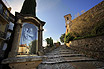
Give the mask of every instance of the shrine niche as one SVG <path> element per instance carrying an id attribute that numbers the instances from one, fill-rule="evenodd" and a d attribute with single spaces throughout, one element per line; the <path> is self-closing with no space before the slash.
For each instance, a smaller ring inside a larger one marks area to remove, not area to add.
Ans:
<path id="1" fill-rule="evenodd" d="M 31 54 L 36 54 L 36 49 L 38 46 L 38 27 L 36 25 L 29 23 L 25 23 L 27 22 L 23 23 L 22 31 L 20 41 L 18 53 L 19 55 L 24 54 L 22 55 Z"/>
<path id="2" fill-rule="evenodd" d="M 46 22 L 44 22 L 40 20 L 36 17 L 34 17 L 30 15 L 24 15 L 20 13 L 17 13 L 16 11 L 16 21 L 15 30 L 14 37 L 15 35 L 14 40 L 12 46 L 13 46 L 11 51 L 12 55 L 11 53 L 10 56 L 13 55 L 14 52 L 14 56 L 23 55 L 35 55 L 33 54 L 37 55 L 38 51 L 41 50 L 42 42 L 42 35 L 43 27 L 45 23 Z"/>

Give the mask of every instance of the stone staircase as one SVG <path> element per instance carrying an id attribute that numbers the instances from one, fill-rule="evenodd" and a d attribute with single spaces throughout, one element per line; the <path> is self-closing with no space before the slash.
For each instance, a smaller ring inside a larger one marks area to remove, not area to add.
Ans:
<path id="1" fill-rule="evenodd" d="M 72 50 L 65 47 L 65 46 L 61 46 L 48 53 L 45 53 L 47 54 L 42 57 L 46 57 L 42 60 L 44 61 L 36 68 L 39 69 L 104 69 L 104 63 L 100 61 L 98 61 L 95 59 L 89 58 L 84 55 L 80 54 L 79 54 L 76 52 Z"/>

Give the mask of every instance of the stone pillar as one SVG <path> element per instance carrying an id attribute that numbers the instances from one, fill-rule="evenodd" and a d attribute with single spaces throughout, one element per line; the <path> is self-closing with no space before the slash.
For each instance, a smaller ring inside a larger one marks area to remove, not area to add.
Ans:
<path id="1" fill-rule="evenodd" d="M 38 51 L 40 52 L 38 52 L 41 56 L 43 52 L 42 44 L 42 42 L 43 36 L 42 38 L 43 34 L 42 36 L 43 27 L 41 25 L 38 31 Z"/>
<path id="2" fill-rule="evenodd" d="M 14 37 L 11 50 L 9 54 L 9 57 L 13 57 L 17 56 L 18 51 L 19 47 L 20 38 L 21 38 L 22 25 L 21 20 L 19 19 L 16 24 L 17 24 L 15 29 L 14 36 Z"/>
<path id="3" fill-rule="evenodd" d="M 42 38 L 43 34 L 42 31 L 43 33 L 43 28 L 44 27 L 40 26 L 40 45 L 41 47 L 39 48 L 42 48 L 42 44 L 43 36 Z"/>

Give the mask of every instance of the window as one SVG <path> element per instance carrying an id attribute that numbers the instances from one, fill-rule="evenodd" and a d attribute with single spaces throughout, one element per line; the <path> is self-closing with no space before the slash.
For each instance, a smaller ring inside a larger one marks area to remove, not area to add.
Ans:
<path id="1" fill-rule="evenodd" d="M 5 18 L 9 19 L 8 18 L 9 14 L 7 10 L 4 11 Z"/>
<path id="2" fill-rule="evenodd" d="M 69 20 L 69 17 L 67 17 L 67 20 Z"/>
<path id="3" fill-rule="evenodd" d="M 68 33 L 68 28 L 67 31 Z"/>
<path id="4" fill-rule="evenodd" d="M 3 13 L 3 7 L 1 3 L 0 4 L 0 13 Z"/>
<path id="5" fill-rule="evenodd" d="M 7 33 L 6 39 L 10 39 L 11 34 L 12 33 L 8 32 Z"/>
<path id="6" fill-rule="evenodd" d="M 4 45 L 2 49 L 3 50 L 5 51 L 7 47 L 7 43 L 4 43 Z"/>
<path id="7" fill-rule="evenodd" d="M 9 24 L 9 28 L 7 29 L 13 30 L 14 25 L 11 21 Z"/>
<path id="8" fill-rule="evenodd" d="M 0 11 L 2 8 L 3 7 L 1 3 L 0 4 Z"/>

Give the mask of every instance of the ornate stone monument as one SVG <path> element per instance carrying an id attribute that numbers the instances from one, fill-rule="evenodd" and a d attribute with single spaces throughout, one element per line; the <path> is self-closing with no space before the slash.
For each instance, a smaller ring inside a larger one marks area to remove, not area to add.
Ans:
<path id="1" fill-rule="evenodd" d="M 9 54 L 9 57 L 1 62 L 4 64 L 10 64 L 8 65 L 12 68 L 21 69 L 19 68 L 24 67 L 24 69 L 27 68 L 35 68 L 42 60 L 43 59 L 39 56 L 36 56 L 39 51 L 40 53 L 42 46 L 42 35 L 43 27 L 45 23 L 45 22 L 42 21 L 36 17 L 36 0 L 25 0 L 21 11 L 20 13 L 16 12 L 15 14 L 15 18 L 14 33 L 14 37 L 11 50 Z M 31 67 L 28 66 L 28 64 L 31 64 Z"/>

